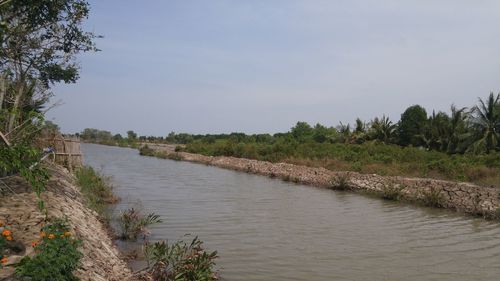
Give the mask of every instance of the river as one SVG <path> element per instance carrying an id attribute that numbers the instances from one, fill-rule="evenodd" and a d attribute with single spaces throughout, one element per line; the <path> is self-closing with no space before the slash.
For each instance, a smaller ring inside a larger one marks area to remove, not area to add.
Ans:
<path id="1" fill-rule="evenodd" d="M 224 280 L 236 281 L 287 280 L 371 280 L 455 280 L 500 280 L 500 223 L 467 216 L 444 210 L 413 206 L 346 192 L 341 192 L 284 182 L 280 180 L 197 164 L 139 156 L 137 150 L 89 144 L 82 144 L 86 164 L 102 170 L 107 175 L 112 176 L 116 194 L 122 198 L 115 212 L 137 202 L 146 210 L 161 215 L 163 223 L 153 226 L 151 240 L 178 240 L 186 234 L 198 235 L 208 249 L 219 251 L 218 267 Z"/>

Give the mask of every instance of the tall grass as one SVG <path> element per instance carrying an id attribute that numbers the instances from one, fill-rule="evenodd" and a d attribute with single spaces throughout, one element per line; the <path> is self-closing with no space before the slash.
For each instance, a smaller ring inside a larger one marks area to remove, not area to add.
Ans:
<path id="1" fill-rule="evenodd" d="M 108 204 L 116 203 L 118 199 L 113 193 L 109 179 L 89 166 L 84 166 L 76 171 L 75 174 L 77 180 L 77 184 L 80 188 L 80 190 L 83 194 L 88 207 L 97 212 L 102 219 L 109 221 L 108 213 L 106 212 Z"/>

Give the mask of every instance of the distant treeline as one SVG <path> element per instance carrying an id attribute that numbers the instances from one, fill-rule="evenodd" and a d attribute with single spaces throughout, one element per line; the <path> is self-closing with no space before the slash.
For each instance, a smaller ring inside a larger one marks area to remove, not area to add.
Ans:
<path id="1" fill-rule="evenodd" d="M 329 127 L 319 124 L 312 126 L 305 122 L 298 122 L 289 132 L 272 134 L 254 134 L 250 135 L 243 133 L 217 134 L 177 134 L 172 132 L 165 137 L 139 136 L 130 130 L 125 137 L 94 129 L 86 129 L 80 134 L 83 140 L 113 145 L 132 146 L 140 142 L 180 144 L 176 150 L 213 156 L 229 156 L 275 162 L 284 162 L 330 169 L 398 176 L 423 177 L 473 182 L 483 185 L 500 187 L 500 95 L 490 94 L 485 101 L 480 99 L 478 104 L 470 108 L 457 108 L 452 105 L 449 113 L 440 112 L 428 114 L 424 108 L 418 105 L 409 106 L 402 114 L 400 120 L 394 122 L 385 116 L 377 117 L 368 122 L 357 119 L 353 125 L 340 123 L 337 127 Z"/>
<path id="2" fill-rule="evenodd" d="M 478 104 L 470 108 L 458 108 L 452 105 L 449 113 L 439 111 L 429 114 L 421 105 L 414 105 L 409 107 L 403 112 L 399 121 L 395 122 L 384 116 L 374 118 L 367 122 L 358 118 L 353 125 L 340 123 L 337 127 L 327 127 L 319 123 L 313 126 L 305 122 L 298 122 L 289 132 L 272 134 L 254 134 L 250 135 L 236 132 L 228 134 L 209 134 L 203 135 L 172 132 L 165 137 L 147 136 L 138 136 L 134 131 L 128 131 L 126 136 L 96 129 L 85 129 L 80 135 L 83 140 L 108 144 L 117 144 L 128 145 L 138 142 L 147 142 L 181 144 L 191 144 L 195 143 L 212 144 L 222 141 L 226 141 L 234 143 L 251 143 L 268 144 L 285 143 L 289 144 L 322 143 L 360 144 L 371 141 L 397 145 L 405 147 L 409 146 L 418 147 L 453 154 L 471 153 L 476 154 L 488 153 L 500 150 L 500 94 L 495 95 L 492 93 L 484 100 L 480 98 Z"/>

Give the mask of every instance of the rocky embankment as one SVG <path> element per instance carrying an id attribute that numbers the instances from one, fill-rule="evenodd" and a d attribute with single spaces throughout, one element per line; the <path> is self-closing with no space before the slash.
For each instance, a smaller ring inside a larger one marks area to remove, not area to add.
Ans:
<path id="1" fill-rule="evenodd" d="M 468 183 L 421 178 L 391 177 L 372 174 L 362 174 L 354 172 L 333 171 L 322 168 L 317 168 L 284 163 L 278 163 L 231 157 L 215 157 L 175 151 L 175 145 L 161 145 L 147 144 L 153 150 L 169 158 L 194 162 L 256 174 L 279 178 L 293 182 L 327 188 L 357 190 L 377 194 L 385 198 L 416 202 L 431 206 L 451 209 L 461 212 L 483 216 L 489 218 L 500 218 L 500 189 L 491 187 L 484 187 Z"/>
<path id="2" fill-rule="evenodd" d="M 47 206 L 49 217 L 67 218 L 74 236 L 82 240 L 82 245 L 79 249 L 83 254 L 80 267 L 75 274 L 82 280 L 90 281 L 113 280 L 128 280 L 131 276 L 131 272 L 126 263 L 121 259 L 118 251 L 115 247 L 104 224 L 99 221 L 98 214 L 85 206 L 83 198 L 78 188 L 74 183 L 74 177 L 62 167 L 56 166 L 50 168 L 52 176 L 46 191 L 42 196 Z M 32 242 L 38 239 L 45 216 L 37 208 L 37 198 L 28 184 L 18 176 L 4 180 L 0 197 L 0 220 L 12 231 L 15 242 L 21 244 L 24 250 L 16 255 L 9 256 L 9 261 L 6 266 L 0 269 L 0 280 L 9 280 L 13 276 L 14 268 L 13 263 L 17 263 L 23 256 L 33 254 Z"/>

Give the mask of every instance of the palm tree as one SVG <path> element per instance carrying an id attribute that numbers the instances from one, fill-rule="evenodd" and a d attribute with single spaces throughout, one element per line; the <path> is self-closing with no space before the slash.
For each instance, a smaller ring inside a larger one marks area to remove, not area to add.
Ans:
<path id="1" fill-rule="evenodd" d="M 471 120 L 474 131 L 474 144 L 467 150 L 472 150 L 476 152 L 486 151 L 487 154 L 492 150 L 499 149 L 500 141 L 500 93 L 495 96 L 493 92 L 491 92 L 486 102 L 479 98 L 479 104 L 473 107 L 471 112 L 472 114 Z"/>
<path id="2" fill-rule="evenodd" d="M 466 121 L 468 117 L 468 114 L 465 107 L 458 109 L 452 104 L 451 109 L 450 124 L 447 149 L 447 152 L 451 154 L 454 153 L 459 153 L 465 151 L 462 149 L 460 147 L 466 137 Z"/>
<path id="3" fill-rule="evenodd" d="M 379 119 L 377 116 L 376 118 L 372 120 L 371 125 L 370 131 L 372 139 L 376 139 L 385 142 L 383 143 L 388 143 L 393 139 L 396 129 L 397 126 L 390 121 L 389 118 L 384 115 Z"/>

